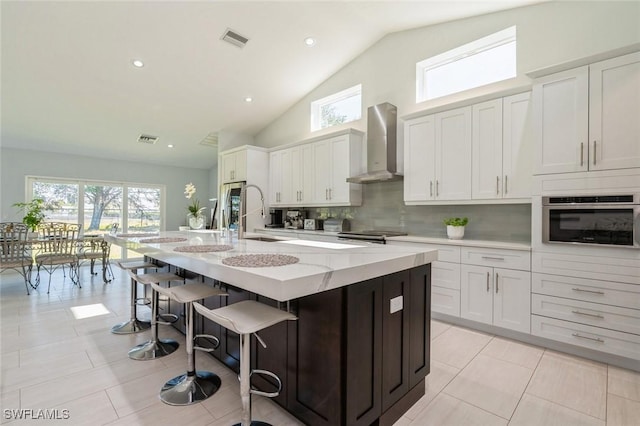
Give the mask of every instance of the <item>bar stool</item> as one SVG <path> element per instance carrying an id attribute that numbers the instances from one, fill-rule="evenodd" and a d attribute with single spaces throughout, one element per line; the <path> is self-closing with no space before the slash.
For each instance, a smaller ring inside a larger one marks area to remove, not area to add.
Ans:
<path id="1" fill-rule="evenodd" d="M 150 328 L 150 323 L 138 320 L 136 312 L 137 299 L 137 283 L 132 277 L 131 282 L 131 312 L 130 319 L 127 321 L 116 325 L 111 328 L 111 332 L 115 334 L 129 334 L 141 332 Z M 123 262 L 117 261 L 118 266 L 124 270 L 134 270 L 150 268 L 158 268 L 158 266 L 152 263 L 142 261 L 140 262 Z"/>
<path id="2" fill-rule="evenodd" d="M 298 318 L 291 313 L 251 300 L 246 300 L 224 307 L 211 310 L 198 303 L 193 303 L 195 310 L 203 316 L 240 335 L 240 392 L 242 403 L 242 413 L 241 422 L 235 426 L 272 426 L 264 422 L 251 420 L 251 394 L 255 394 L 268 397 L 278 396 L 281 389 L 281 381 L 274 373 L 264 370 L 257 370 L 250 371 L 250 335 L 254 334 L 262 346 L 266 348 L 266 344 L 256 333 L 261 330 L 286 320 L 294 320 Z M 250 388 L 250 378 L 253 373 L 269 375 L 277 380 L 278 390 L 272 393 L 263 392 Z"/>
<path id="3" fill-rule="evenodd" d="M 215 336 L 205 335 L 195 335 L 195 328 L 193 302 L 199 300 L 214 296 L 228 296 L 225 292 L 220 289 L 209 285 L 198 283 L 191 283 L 170 288 L 164 288 L 151 281 L 150 286 L 160 294 L 164 295 L 177 302 L 185 304 L 186 334 L 187 372 L 166 382 L 160 392 L 160 399 L 165 403 L 171 405 L 190 405 L 201 401 L 211 396 L 220 388 L 221 380 L 216 374 L 206 371 L 196 371 L 195 362 L 195 350 L 200 350 L 211 353 L 214 349 L 194 346 L 195 338 L 208 338 L 215 341 L 215 347 L 219 346 L 219 341 Z"/>
<path id="4" fill-rule="evenodd" d="M 150 326 L 152 338 L 148 341 L 140 344 L 132 348 L 128 353 L 129 358 L 136 360 L 153 360 L 171 354 L 179 347 L 179 343 L 172 339 L 159 339 L 158 334 L 158 324 L 167 325 L 177 321 L 178 317 L 173 314 L 158 314 L 159 293 L 153 289 L 151 302 L 152 310 Z M 157 284 L 161 282 L 184 282 L 184 278 L 169 272 L 152 273 L 139 275 L 129 269 L 127 272 L 133 280 L 144 285 Z M 164 321 L 165 316 L 172 319 L 169 321 Z M 162 317 L 162 321 L 158 320 Z"/>

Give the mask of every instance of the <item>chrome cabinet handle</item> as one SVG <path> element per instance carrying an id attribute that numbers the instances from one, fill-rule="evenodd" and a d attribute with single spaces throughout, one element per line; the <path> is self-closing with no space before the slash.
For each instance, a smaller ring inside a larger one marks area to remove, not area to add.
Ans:
<path id="1" fill-rule="evenodd" d="M 325 189 L 325 200 L 326 200 L 330 199 L 328 197 L 328 189 Z"/>
<path id="2" fill-rule="evenodd" d="M 499 176 L 496 176 L 496 194 L 499 195 Z"/>
<path id="3" fill-rule="evenodd" d="M 600 343 L 604 343 L 604 340 L 599 338 L 594 338 L 586 336 L 581 335 L 578 333 L 572 333 L 572 336 L 575 337 L 589 340 L 594 341 Z"/>
<path id="4" fill-rule="evenodd" d="M 580 166 L 582 167 L 584 164 L 584 144 L 582 141 L 580 144 Z"/>
<path id="5" fill-rule="evenodd" d="M 490 290 L 490 282 L 489 284 L 490 277 L 490 273 L 488 272 L 487 271 L 486 287 L 486 291 L 489 292 Z"/>
<path id="6" fill-rule="evenodd" d="M 496 289 L 495 288 L 495 293 L 497 294 L 499 290 L 499 275 L 496 271 L 495 283 Z"/>
<path id="7" fill-rule="evenodd" d="M 433 197 L 433 182 L 431 179 L 430 184 L 430 197 Z"/>
<path id="8" fill-rule="evenodd" d="M 575 310 L 573 310 L 572 313 L 575 314 L 592 317 L 600 319 L 604 319 L 604 316 L 597 314 L 592 314 Z"/>
<path id="9" fill-rule="evenodd" d="M 440 196 L 439 195 L 439 182 L 440 181 L 436 180 L 436 197 Z"/>
<path id="10" fill-rule="evenodd" d="M 596 150 L 596 142 L 594 139 L 593 144 L 593 165 L 596 165 L 596 159 L 597 155 Z"/>
<path id="11" fill-rule="evenodd" d="M 503 261 L 506 260 L 502 257 L 483 256 L 482 256 L 482 259 L 489 260 L 498 260 Z"/>
<path id="12" fill-rule="evenodd" d="M 508 192 L 508 175 L 505 175 L 504 178 L 504 194 L 507 194 Z"/>
<path id="13" fill-rule="evenodd" d="M 573 291 L 582 292 L 592 293 L 593 294 L 604 295 L 605 293 L 601 291 L 586 290 L 578 288 L 572 288 Z"/>
<path id="14" fill-rule="evenodd" d="M 332 190 L 333 189 L 329 188 L 329 200 L 333 199 L 332 198 Z"/>

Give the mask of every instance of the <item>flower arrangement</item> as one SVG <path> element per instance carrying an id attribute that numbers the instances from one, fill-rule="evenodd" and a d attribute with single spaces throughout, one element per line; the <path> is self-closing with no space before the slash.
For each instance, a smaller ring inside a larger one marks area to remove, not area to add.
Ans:
<path id="1" fill-rule="evenodd" d="M 200 207 L 200 203 L 198 199 L 192 197 L 196 194 L 196 186 L 191 183 L 186 184 L 184 193 L 187 199 L 193 199 L 193 203 L 187 206 L 187 210 L 189 211 L 189 215 L 197 218 L 201 216 L 203 211 L 206 207 Z"/>

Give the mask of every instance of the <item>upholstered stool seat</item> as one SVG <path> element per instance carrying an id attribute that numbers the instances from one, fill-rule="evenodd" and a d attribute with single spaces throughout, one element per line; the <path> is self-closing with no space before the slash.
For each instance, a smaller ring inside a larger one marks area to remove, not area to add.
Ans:
<path id="1" fill-rule="evenodd" d="M 170 321 L 165 321 L 166 315 L 161 316 L 158 312 L 159 306 L 159 293 L 153 289 L 151 304 L 152 308 L 151 323 L 150 321 L 152 338 L 148 341 L 138 345 L 131 349 L 128 353 L 129 358 L 137 360 L 149 360 L 156 359 L 171 354 L 179 347 L 179 343 L 172 339 L 160 339 L 158 336 L 158 324 L 170 324 L 178 320 L 178 316 L 172 315 Z M 184 282 L 184 278 L 169 272 L 165 272 L 142 274 L 139 275 L 131 270 L 127 270 L 129 274 L 134 281 L 142 284 L 149 285 L 152 283 L 158 284 L 161 282 Z M 162 317 L 162 321 L 158 320 Z"/>
<path id="2" fill-rule="evenodd" d="M 241 422 L 237 425 L 246 426 L 258 426 L 262 425 L 271 426 L 264 422 L 251 420 L 251 394 L 256 394 L 268 397 L 274 397 L 278 395 L 281 388 L 281 381 L 274 373 L 263 370 L 256 370 L 250 371 L 250 337 L 252 333 L 266 349 L 266 345 L 256 333 L 261 330 L 286 320 L 297 320 L 296 316 L 288 312 L 251 300 L 246 300 L 231 305 L 211 310 L 196 302 L 192 305 L 199 314 L 240 335 L 240 392 L 242 403 L 242 415 Z M 265 374 L 274 378 L 278 383 L 278 391 L 270 393 L 250 389 L 250 376 L 254 373 Z"/>
<path id="3" fill-rule="evenodd" d="M 131 312 L 129 320 L 112 327 L 111 332 L 115 334 L 129 334 L 141 332 L 150 328 L 150 323 L 145 321 L 140 321 L 137 317 L 136 311 L 137 297 L 137 283 L 132 277 L 131 282 Z M 124 270 L 135 270 L 151 268 L 159 268 L 155 264 L 143 261 L 129 262 L 123 262 L 117 261 L 118 266 Z"/>
<path id="4" fill-rule="evenodd" d="M 185 304 L 186 334 L 187 372 L 172 379 L 165 383 L 160 392 L 160 397 L 162 401 L 170 405 L 188 405 L 196 403 L 210 397 L 220 388 L 221 380 L 216 374 L 206 371 L 196 371 L 195 362 L 195 349 L 210 350 L 204 348 L 194 347 L 194 341 L 196 337 L 203 337 L 212 339 L 219 345 L 219 341 L 213 336 L 194 336 L 194 327 L 195 329 L 193 302 L 214 296 L 228 296 L 223 290 L 209 285 L 198 283 L 190 283 L 169 288 L 163 288 L 152 282 L 150 284 L 155 291 L 170 298 L 174 301 Z"/>

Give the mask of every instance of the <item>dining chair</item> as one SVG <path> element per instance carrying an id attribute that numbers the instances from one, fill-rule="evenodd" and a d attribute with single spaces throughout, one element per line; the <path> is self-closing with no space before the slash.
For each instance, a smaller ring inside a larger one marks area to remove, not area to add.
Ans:
<path id="1" fill-rule="evenodd" d="M 49 273 L 49 278 L 47 294 L 50 292 L 51 274 L 57 269 L 69 264 L 70 270 L 70 277 L 73 283 L 81 287 L 79 278 L 78 269 L 79 261 L 77 255 L 77 241 L 83 224 L 75 224 L 55 222 L 49 222 L 41 225 L 38 229 L 39 234 L 38 239 L 39 250 L 35 257 L 37 268 L 36 288 L 40 282 L 40 270 L 43 269 Z"/>
<path id="2" fill-rule="evenodd" d="M 84 261 L 90 261 L 90 271 L 91 275 L 97 275 L 97 272 L 94 271 L 95 261 L 99 259 L 102 263 L 103 282 L 108 283 L 113 279 L 113 274 L 109 260 L 111 244 L 103 239 L 101 236 L 89 236 L 85 235 L 78 243 L 77 247 L 78 267 L 81 266 Z M 108 272 L 110 275 L 111 279 L 106 278 Z"/>
<path id="3" fill-rule="evenodd" d="M 28 228 L 25 224 L 18 222 L 2 222 L 0 225 L 0 273 L 10 269 L 16 271 L 23 276 L 28 296 L 30 294 L 29 289 L 31 285 L 31 275 L 33 260 L 31 254 L 30 245 L 28 239 Z"/>

